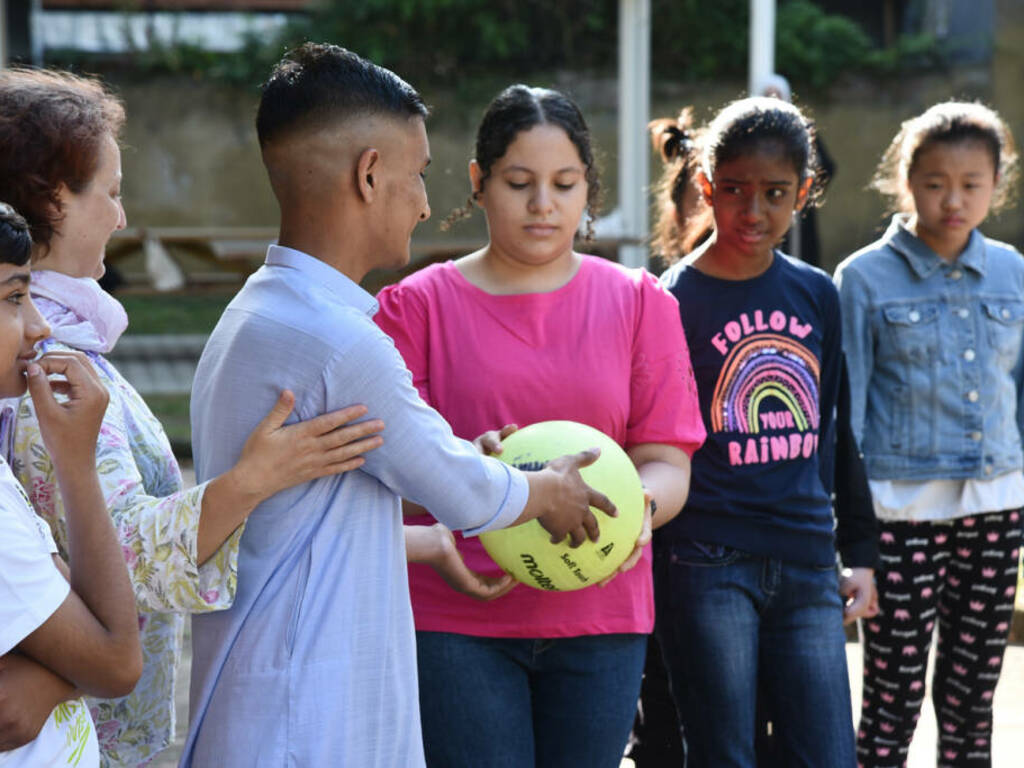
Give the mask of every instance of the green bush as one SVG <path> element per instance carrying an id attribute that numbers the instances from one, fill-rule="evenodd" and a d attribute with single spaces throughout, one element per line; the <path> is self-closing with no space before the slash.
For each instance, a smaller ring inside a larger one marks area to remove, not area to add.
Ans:
<path id="1" fill-rule="evenodd" d="M 740 77 L 746 72 L 749 40 L 749 0 L 721 0 L 711 3 L 700 0 L 652 0 L 652 65 L 656 74 L 678 80 L 702 80 L 723 77 Z"/>
<path id="2" fill-rule="evenodd" d="M 155 293 L 137 294 L 117 293 L 118 298 L 126 310 L 129 320 L 128 332 L 134 334 L 207 334 L 211 332 L 228 304 L 233 297 L 233 293 L 223 292 L 202 293 Z"/>
<path id="3" fill-rule="evenodd" d="M 145 401 L 154 415 L 163 427 L 168 437 L 175 455 L 179 458 L 191 458 L 190 397 L 186 395 L 146 395 Z"/>
<path id="4" fill-rule="evenodd" d="M 278 37 L 270 40 L 252 37 L 241 52 L 224 54 L 204 51 L 191 44 L 170 45 L 154 44 L 133 54 L 124 74 L 147 76 L 159 71 L 251 85 L 262 81 L 282 52 L 307 39 L 340 44 L 413 79 L 418 86 L 462 84 L 485 75 L 524 78 L 561 69 L 614 74 L 618 47 L 618 0 L 324 0 L 304 15 L 296 17 Z M 809 0 L 781 0 L 777 18 L 777 68 L 799 87 L 824 88 L 844 72 L 889 73 L 908 64 L 935 64 L 935 41 L 923 37 L 904 39 L 889 49 L 879 50 L 855 20 L 839 14 L 830 14 Z M 656 76 L 674 80 L 702 80 L 744 77 L 748 67 L 749 0 L 652 0 L 652 65 Z M 90 66 L 89 55 L 48 52 L 51 63 Z"/>
<path id="5" fill-rule="evenodd" d="M 800 81 L 819 89 L 833 82 L 841 73 L 864 68 L 872 48 L 872 41 L 856 22 L 846 17 L 826 14 L 817 6 L 807 0 L 790 0 L 779 7 L 777 22 L 777 69 L 788 74 L 793 80 Z"/>
<path id="6" fill-rule="evenodd" d="M 326 0 L 314 9 L 306 21 L 296 24 L 289 34 L 293 42 L 302 39 L 326 40 L 344 45 L 395 71 L 417 73 L 417 80 L 479 74 L 479 68 L 530 71 L 568 66 L 587 69 L 613 59 L 617 40 L 615 25 L 617 0 L 363 0 L 357 4 L 340 0 Z"/>

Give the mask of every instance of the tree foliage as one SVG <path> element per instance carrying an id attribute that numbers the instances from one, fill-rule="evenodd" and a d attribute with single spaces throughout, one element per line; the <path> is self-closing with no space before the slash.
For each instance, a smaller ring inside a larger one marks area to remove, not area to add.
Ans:
<path id="1" fill-rule="evenodd" d="M 459 76 L 493 68 L 535 70 L 557 67 L 594 67 L 614 54 L 617 41 L 615 30 L 617 0 L 323 0 L 306 22 L 296 25 L 291 34 L 339 43 L 396 70 L 443 77 Z"/>
<path id="2" fill-rule="evenodd" d="M 305 40 L 333 42 L 351 49 L 424 85 L 432 82 L 459 83 L 485 74 L 528 78 L 532 73 L 564 69 L 610 73 L 615 71 L 618 43 L 618 0 L 322 0 L 309 13 L 296 19 L 275 40 L 252 38 L 238 54 L 213 54 L 188 45 L 154 46 L 137 54 L 134 64 L 144 72 L 158 70 L 250 83 L 259 82 L 285 50 Z M 934 63 L 935 42 L 922 38 L 901 41 L 891 49 L 880 50 L 855 20 L 839 14 L 830 14 L 810 0 L 781 0 L 778 7 L 776 45 L 777 68 L 799 87 L 822 88 L 846 72 L 887 73 L 915 62 Z M 652 28 L 652 65 L 656 76 L 679 80 L 741 78 L 747 71 L 749 0 L 651 0 Z"/>

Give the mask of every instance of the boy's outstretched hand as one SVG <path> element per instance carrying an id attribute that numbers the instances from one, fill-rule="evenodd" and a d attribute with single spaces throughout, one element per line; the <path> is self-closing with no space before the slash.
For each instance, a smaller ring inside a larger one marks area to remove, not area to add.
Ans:
<path id="1" fill-rule="evenodd" d="M 587 485 L 580 474 L 579 469 L 591 465 L 599 458 L 600 449 L 595 448 L 553 459 L 537 474 L 547 475 L 552 482 L 547 487 L 549 493 L 547 510 L 538 517 L 539 522 L 550 535 L 552 543 L 560 543 L 568 534 L 571 547 L 578 547 L 587 539 L 597 542 L 599 535 L 599 524 L 590 507 L 594 507 L 613 517 L 618 515 L 615 506 L 608 497 Z"/>

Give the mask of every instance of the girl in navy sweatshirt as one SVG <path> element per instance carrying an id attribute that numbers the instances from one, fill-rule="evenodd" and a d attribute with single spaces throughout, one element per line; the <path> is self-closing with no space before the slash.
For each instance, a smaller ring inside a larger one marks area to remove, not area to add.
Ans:
<path id="1" fill-rule="evenodd" d="M 777 99 L 753 98 L 735 102 L 721 111 L 702 136 L 697 186 L 713 212 L 714 232 L 706 242 L 664 274 L 663 281 L 679 300 L 709 440 L 695 455 L 690 497 L 681 515 L 661 530 L 654 546 L 658 632 L 681 720 L 685 722 L 690 766 L 754 766 L 756 694 L 759 687 L 778 730 L 781 763 L 853 768 L 855 756 L 843 633 L 844 605 L 837 576 L 831 500 L 834 416 L 842 370 L 838 295 L 827 275 L 775 250 L 797 211 L 816 198 L 817 182 L 812 129 L 797 108 Z M 871 610 L 872 570 L 864 566 L 846 572 L 847 618 Z"/>

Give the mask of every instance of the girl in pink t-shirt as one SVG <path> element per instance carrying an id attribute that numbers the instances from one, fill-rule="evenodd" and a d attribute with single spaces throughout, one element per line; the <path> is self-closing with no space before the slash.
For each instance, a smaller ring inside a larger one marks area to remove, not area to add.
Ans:
<path id="1" fill-rule="evenodd" d="M 394 338 L 424 399 L 448 420 L 457 435 L 470 439 L 501 426 L 562 418 L 588 424 L 613 437 L 632 456 L 651 499 L 645 527 L 629 565 L 606 586 L 565 593 L 542 592 L 521 585 L 486 604 L 456 593 L 428 567 L 410 565 L 410 584 L 417 631 L 421 707 L 427 760 L 430 766 L 618 766 L 631 725 L 640 684 L 646 638 L 654 623 L 648 531 L 674 518 L 687 498 L 690 456 L 706 436 L 677 304 L 649 273 L 574 252 L 573 240 L 585 210 L 593 217 L 600 191 L 589 132 L 577 106 L 559 92 L 516 85 L 496 96 L 478 128 L 475 159 L 470 163 L 471 200 L 454 218 L 469 214 L 476 204 L 485 211 L 491 239 L 483 249 L 455 261 L 434 265 L 381 292 L 378 323 Z M 477 540 L 459 538 L 458 547 L 468 566 L 486 576 L 502 576 Z"/>

